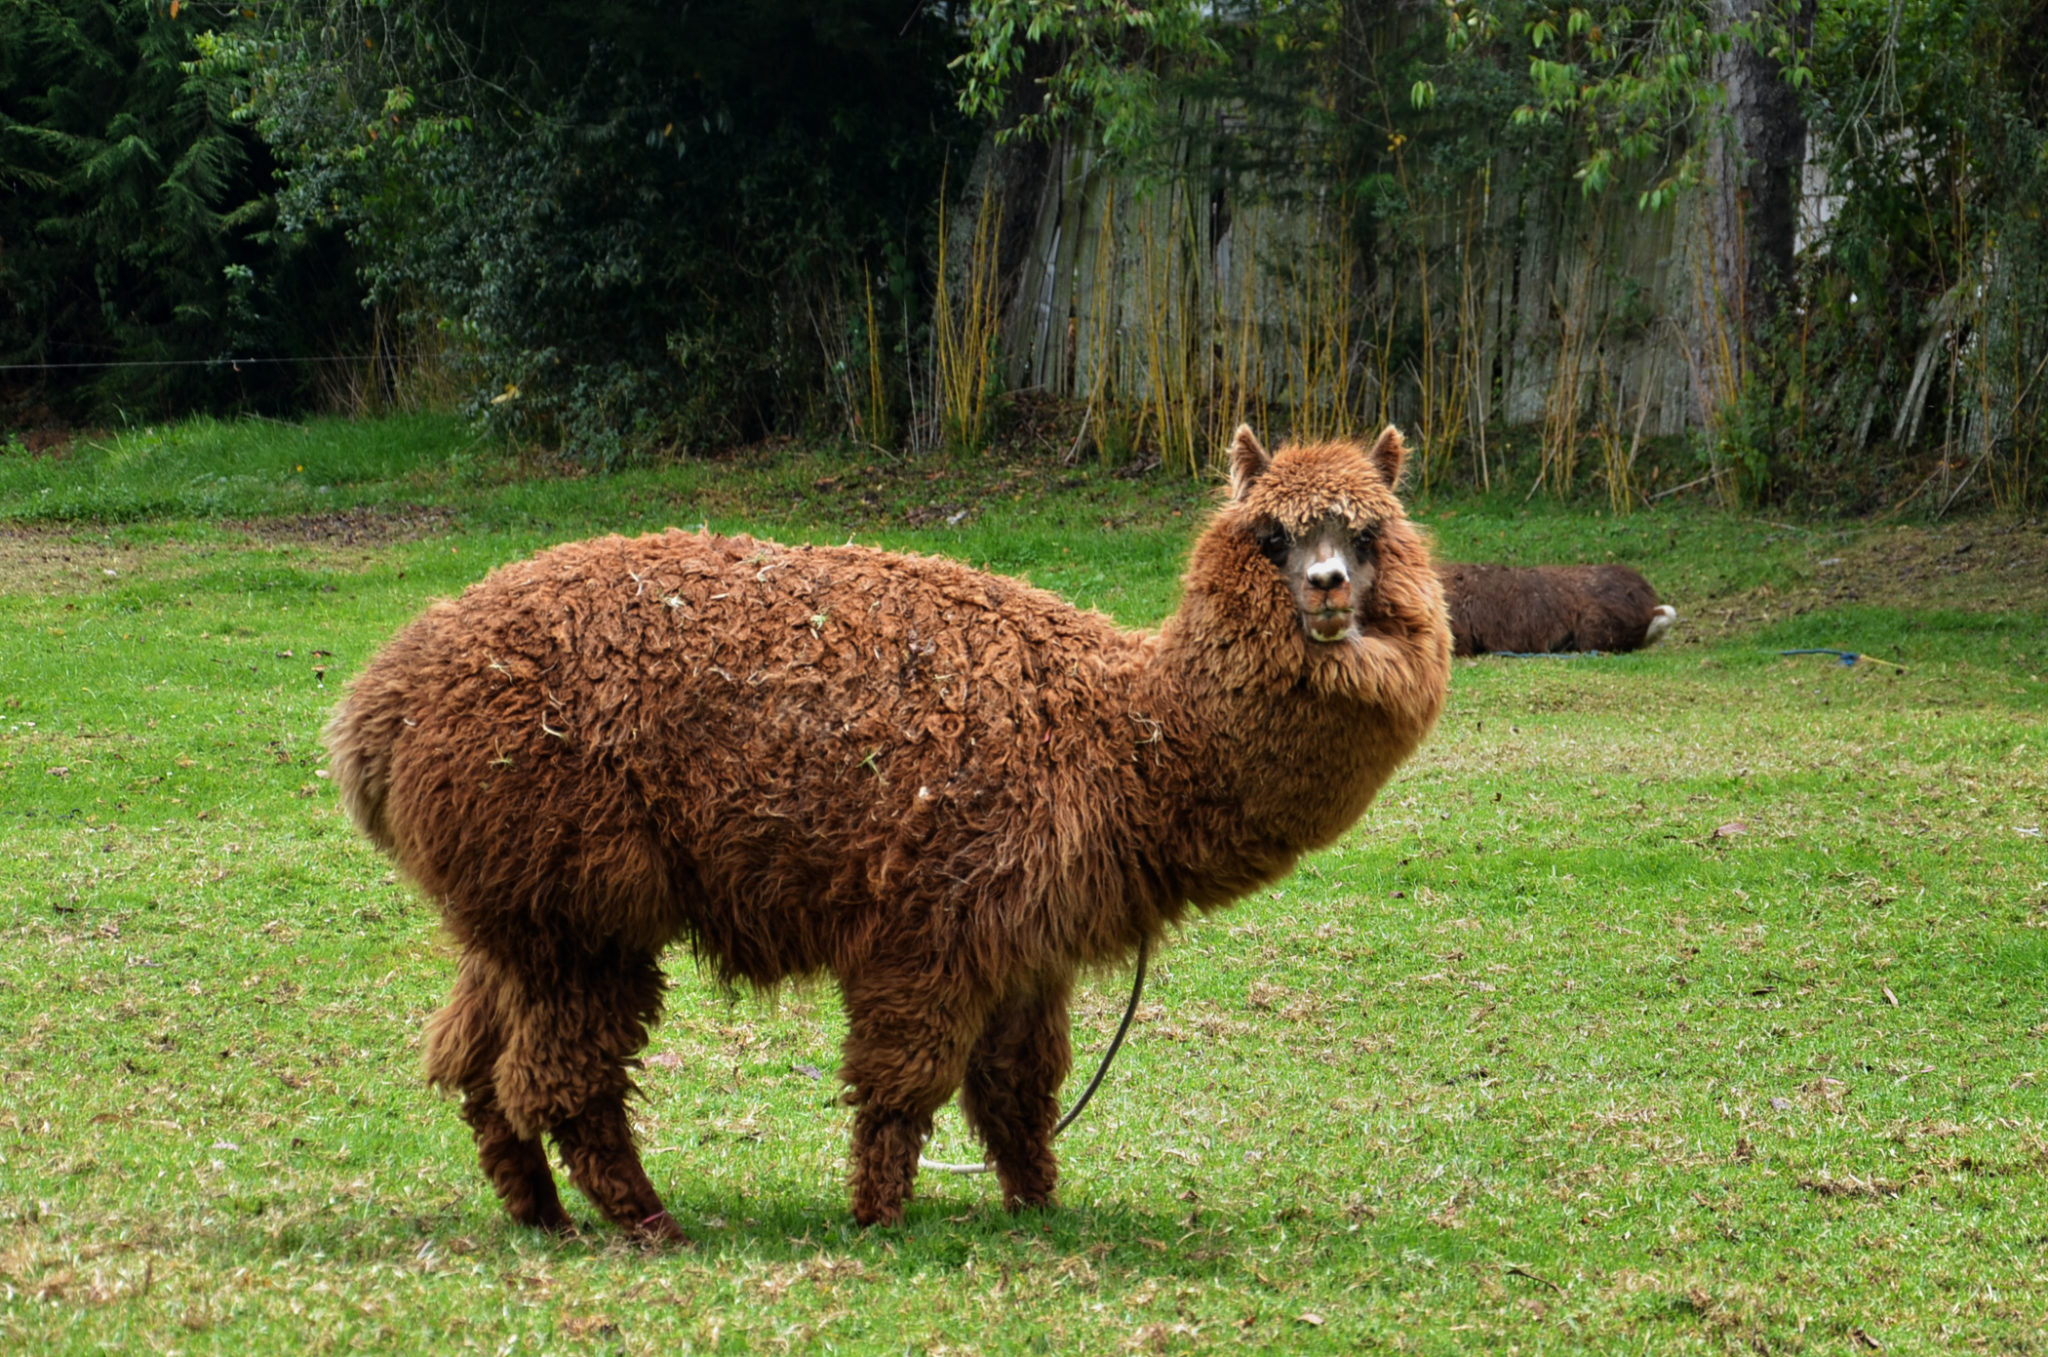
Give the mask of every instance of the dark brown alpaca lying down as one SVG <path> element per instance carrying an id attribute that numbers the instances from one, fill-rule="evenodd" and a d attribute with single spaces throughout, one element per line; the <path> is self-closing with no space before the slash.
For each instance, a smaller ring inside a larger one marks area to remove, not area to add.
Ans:
<path id="1" fill-rule="evenodd" d="M 1444 591 L 1457 654 L 1628 651 L 1653 643 L 1677 619 L 1674 607 L 1659 603 L 1654 590 L 1635 569 L 1619 565 L 1517 567 L 1442 563 L 1435 567 Z"/>
<path id="2" fill-rule="evenodd" d="M 1077 967 L 1115 963 L 1189 912 L 1224 905 L 1345 832 L 1439 717 L 1451 645 L 1427 547 L 1394 496 L 1406 449 L 1390 427 L 1370 450 L 1344 442 L 1263 451 L 1246 428 L 1232 447 L 1233 490 L 1191 552 L 1180 610 L 1156 633 L 1126 632 L 1047 593 L 941 559 L 678 533 L 579 542 L 502 569 L 409 625 L 358 677 L 326 732 L 335 780 L 354 819 L 437 903 L 462 952 L 452 1001 L 431 1023 L 425 1058 L 432 1081 L 461 1091 L 485 1171 L 516 1221 L 567 1229 L 542 1137 L 551 1135 L 573 1180 L 611 1220 L 663 1239 L 677 1234 L 639 1160 L 626 1114 L 631 1065 L 662 1005 L 661 950 L 680 941 L 725 979 L 763 985 L 827 970 L 839 980 L 849 1024 L 841 1073 L 854 1106 L 852 1199 L 859 1222 L 899 1222 L 934 1111 L 956 1092 L 1014 1207 L 1051 1200 L 1057 1094 L 1070 1066 L 1067 1001 Z"/>

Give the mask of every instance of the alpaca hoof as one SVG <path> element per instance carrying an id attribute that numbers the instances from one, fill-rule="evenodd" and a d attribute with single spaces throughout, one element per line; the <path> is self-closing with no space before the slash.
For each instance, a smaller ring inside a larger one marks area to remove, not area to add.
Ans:
<path id="1" fill-rule="evenodd" d="M 516 1224 L 559 1237 L 572 1237 L 578 1233 L 574 1220 L 557 1202 L 544 1209 L 510 1213 Z"/>
<path id="2" fill-rule="evenodd" d="M 856 1207 L 854 1213 L 856 1223 L 865 1228 L 892 1228 L 901 1226 L 904 1221 L 904 1207 L 899 1203 L 885 1206 Z"/>
<path id="3" fill-rule="evenodd" d="M 531 1230 L 551 1241 L 565 1243 L 583 1238 L 582 1232 L 572 1219 L 565 1216 L 559 1220 L 515 1220 L 514 1224 L 522 1229 Z"/>
<path id="4" fill-rule="evenodd" d="M 666 1210 L 660 1209 L 637 1222 L 632 1228 L 632 1232 L 644 1242 L 656 1246 L 687 1245 L 690 1241 Z"/>

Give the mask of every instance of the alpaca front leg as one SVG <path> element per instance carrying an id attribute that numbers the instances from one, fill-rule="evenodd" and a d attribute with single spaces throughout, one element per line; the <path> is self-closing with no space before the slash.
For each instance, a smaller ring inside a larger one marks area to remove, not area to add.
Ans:
<path id="1" fill-rule="evenodd" d="M 971 1051 L 960 1097 L 963 1114 L 991 1153 L 1003 1190 L 1005 1206 L 1012 1210 L 1051 1205 L 1059 1171 L 1051 1143 L 1059 1114 L 1057 1094 L 1071 1066 L 1068 1005 L 1071 980 L 1065 976 L 1007 1000 L 992 1014 Z"/>
<path id="2" fill-rule="evenodd" d="M 852 1208 L 856 1221 L 863 1226 L 894 1226 L 903 1223 L 905 1206 L 913 1194 L 920 1150 L 930 1136 L 933 1120 L 931 1111 L 918 1112 L 865 1107 L 857 1113 L 853 1134 L 854 1165 L 851 1188 Z"/>
<path id="3" fill-rule="evenodd" d="M 866 1003 L 848 994 L 849 1026 L 842 1077 L 849 1087 L 847 1098 L 858 1108 L 853 1133 L 852 1207 L 857 1221 L 864 1226 L 900 1224 L 915 1183 L 919 1153 L 931 1133 L 933 1113 L 959 1088 L 972 1035 L 980 1028 L 980 1010 L 951 995 L 926 994 L 908 985 L 885 1001 Z"/>
<path id="4" fill-rule="evenodd" d="M 573 1182 L 607 1218 L 656 1242 L 681 1242 L 685 1237 L 668 1213 L 645 1172 L 629 1124 L 623 1095 L 606 1095 L 592 1100 L 581 1113 L 555 1126 L 553 1134 Z"/>
<path id="5" fill-rule="evenodd" d="M 571 1233 L 574 1224 L 562 1206 L 541 1140 L 520 1138 L 496 1103 L 495 1091 L 487 1084 L 465 1092 L 462 1115 L 472 1130 L 482 1166 L 509 1215 L 520 1224 L 557 1233 Z"/>

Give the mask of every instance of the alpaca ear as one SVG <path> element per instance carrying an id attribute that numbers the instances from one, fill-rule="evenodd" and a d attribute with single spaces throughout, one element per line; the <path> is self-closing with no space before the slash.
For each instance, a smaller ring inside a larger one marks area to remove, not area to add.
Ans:
<path id="1" fill-rule="evenodd" d="M 1233 499 L 1243 499 L 1251 487 L 1269 468 L 1271 460 L 1248 424 L 1241 424 L 1236 431 L 1230 450 L 1231 494 Z"/>
<path id="2" fill-rule="evenodd" d="M 1398 489 L 1408 454 L 1408 448 L 1400 431 L 1392 424 L 1384 428 L 1368 454 L 1368 458 L 1390 489 Z"/>

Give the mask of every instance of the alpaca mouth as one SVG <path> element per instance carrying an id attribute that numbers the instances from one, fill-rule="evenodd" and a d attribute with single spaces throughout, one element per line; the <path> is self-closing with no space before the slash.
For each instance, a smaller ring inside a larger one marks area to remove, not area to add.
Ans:
<path id="1" fill-rule="evenodd" d="M 1352 613 L 1347 609 L 1323 609 L 1306 618 L 1308 634 L 1313 640 L 1327 644 L 1342 641 L 1348 637 L 1351 629 Z"/>

